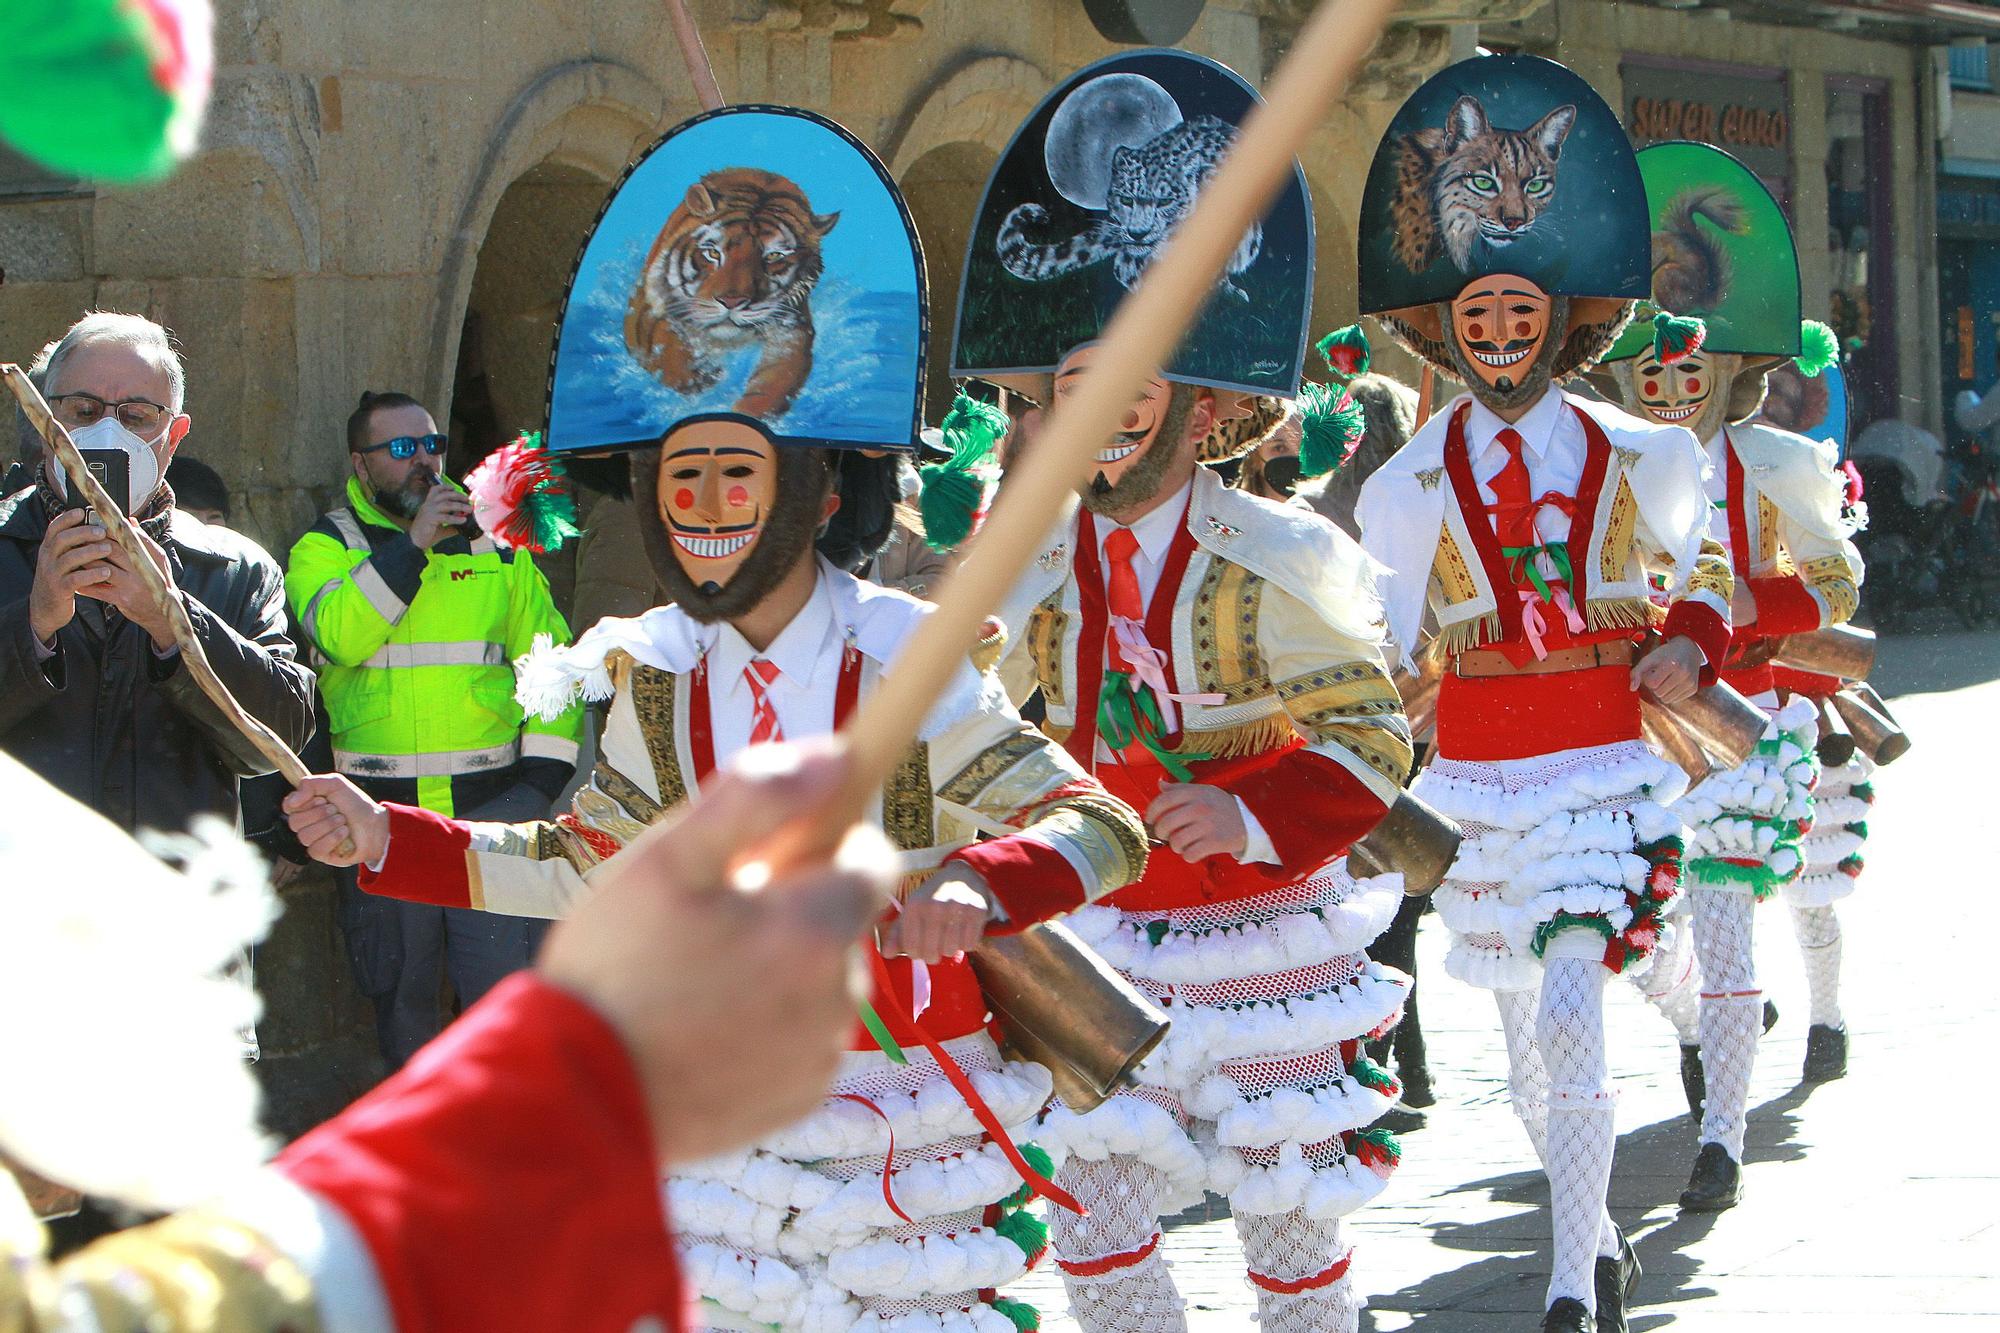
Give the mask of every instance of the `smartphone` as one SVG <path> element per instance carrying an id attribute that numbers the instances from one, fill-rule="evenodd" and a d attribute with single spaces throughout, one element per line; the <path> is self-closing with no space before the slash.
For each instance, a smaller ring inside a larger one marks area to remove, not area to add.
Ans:
<path id="1" fill-rule="evenodd" d="M 123 513 L 128 498 L 131 456 L 122 449 L 83 449 L 79 452 L 87 468 Z M 68 508 L 88 508 L 88 501 L 77 487 L 67 487 L 69 494 Z"/>

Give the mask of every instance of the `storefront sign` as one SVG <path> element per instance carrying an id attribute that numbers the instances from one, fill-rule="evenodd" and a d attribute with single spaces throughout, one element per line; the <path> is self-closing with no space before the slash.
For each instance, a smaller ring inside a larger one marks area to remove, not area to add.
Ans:
<path id="1" fill-rule="evenodd" d="M 1626 129 L 1636 147 L 1670 140 L 1691 140 L 1719 146 L 1739 158 L 1771 186 L 1782 203 L 1789 200 L 1791 129 L 1785 79 L 1748 71 L 1741 75 L 1682 69 L 1628 60 L 1622 67 Z"/>

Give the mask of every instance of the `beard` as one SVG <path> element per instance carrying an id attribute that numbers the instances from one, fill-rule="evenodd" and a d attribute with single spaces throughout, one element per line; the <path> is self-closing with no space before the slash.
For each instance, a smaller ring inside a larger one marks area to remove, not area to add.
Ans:
<path id="1" fill-rule="evenodd" d="M 425 469 L 392 490 L 373 489 L 373 500 L 377 507 L 407 523 L 414 520 L 425 499 L 436 484 L 436 479 Z"/>
<path id="2" fill-rule="evenodd" d="M 1195 399 L 1195 391 L 1187 385 L 1172 384 L 1169 401 L 1156 434 L 1140 455 L 1114 483 L 1100 470 L 1080 493 L 1081 504 L 1092 513 L 1115 520 L 1157 497 L 1170 481 L 1177 484 L 1185 479 L 1186 467 L 1181 444 Z"/>
<path id="3" fill-rule="evenodd" d="M 1518 381 L 1504 376 L 1498 385 L 1481 378 L 1479 364 L 1467 354 L 1459 341 L 1448 310 L 1440 308 L 1442 339 L 1453 372 L 1478 400 L 1489 408 L 1503 411 L 1526 406 L 1538 400 L 1551 383 L 1553 368 L 1563 349 L 1564 340 L 1556 334 L 1567 327 L 1569 310 L 1567 298 L 1552 297 L 1543 340 Z"/>
<path id="4" fill-rule="evenodd" d="M 644 450 L 632 454 L 631 482 L 643 544 L 655 578 L 670 604 L 678 606 L 699 623 L 727 621 L 748 612 L 772 592 L 801 559 L 811 557 L 821 509 L 834 484 L 826 450 L 783 446 L 778 451 L 778 476 L 774 503 L 746 558 L 726 583 L 697 583 L 682 564 L 658 505 L 659 449 Z"/>

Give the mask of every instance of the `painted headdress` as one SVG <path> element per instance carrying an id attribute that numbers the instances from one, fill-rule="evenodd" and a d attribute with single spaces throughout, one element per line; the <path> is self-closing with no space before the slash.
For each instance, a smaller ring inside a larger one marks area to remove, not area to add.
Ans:
<path id="1" fill-rule="evenodd" d="M 1094 341 L 1185 215 L 1258 97 L 1252 86 L 1213 60 L 1170 49 L 1123 52 L 1083 68 L 1064 80 L 1022 124 L 989 178 L 975 221 L 965 262 L 953 346 L 952 373 L 1022 386 L 1050 377 L 1073 351 Z M 1292 179 L 1241 243 L 1163 374 L 1165 380 L 1290 399 L 1299 389 L 1312 288 L 1313 226 L 1303 172 L 1295 167 Z"/>
<path id="2" fill-rule="evenodd" d="M 1651 298 L 1604 359 L 1629 408 L 1660 422 L 1682 424 L 1706 439 L 1726 420 L 1739 420 L 1754 411 L 1770 364 L 1803 354 L 1800 284 L 1796 251 L 1790 226 L 1774 196 L 1745 163 L 1717 147 L 1692 141 L 1651 145 L 1636 154 L 1647 196 L 1651 255 Z M 1691 346 L 1671 335 L 1676 319 L 1699 319 L 1701 334 Z"/>
<path id="3" fill-rule="evenodd" d="M 1536 329 L 1537 360 L 1559 380 L 1590 364 L 1612 343 L 1632 303 L 1648 295 L 1645 193 L 1629 142 L 1611 110 L 1583 79 L 1557 63 L 1531 56 L 1497 54 L 1460 61 L 1425 81 L 1398 110 L 1376 152 L 1363 191 L 1357 251 L 1360 310 L 1376 316 L 1416 353 L 1461 379 L 1468 375 L 1452 354 L 1448 324 L 1452 304 L 1501 276 L 1520 279 L 1567 313 L 1560 329 Z M 1515 353 L 1488 328 L 1485 349 L 1496 359 Z"/>
<path id="4" fill-rule="evenodd" d="M 821 503 L 830 486 L 842 499 L 837 562 L 851 563 L 888 537 L 900 456 L 914 454 L 920 430 L 927 334 L 926 279 L 920 243 L 904 201 L 879 159 L 835 122 L 795 108 L 743 104 L 700 115 L 667 133 L 635 162 L 610 195 L 581 251 L 561 312 L 550 374 L 546 447 L 557 457 L 627 454 L 649 558 L 664 586 L 696 618 L 726 618 L 757 599 L 797 558 L 825 521 Z M 592 483 L 614 482 L 623 465 L 589 473 Z"/>

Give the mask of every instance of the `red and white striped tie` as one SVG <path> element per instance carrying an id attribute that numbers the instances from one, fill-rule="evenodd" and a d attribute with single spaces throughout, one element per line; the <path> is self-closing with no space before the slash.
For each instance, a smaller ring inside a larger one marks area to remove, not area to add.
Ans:
<path id="1" fill-rule="evenodd" d="M 767 689 L 776 679 L 780 673 L 776 664 L 764 659 L 754 659 L 745 667 L 744 676 L 753 698 L 753 724 L 749 740 L 751 745 L 784 740 L 782 729 Z"/>

